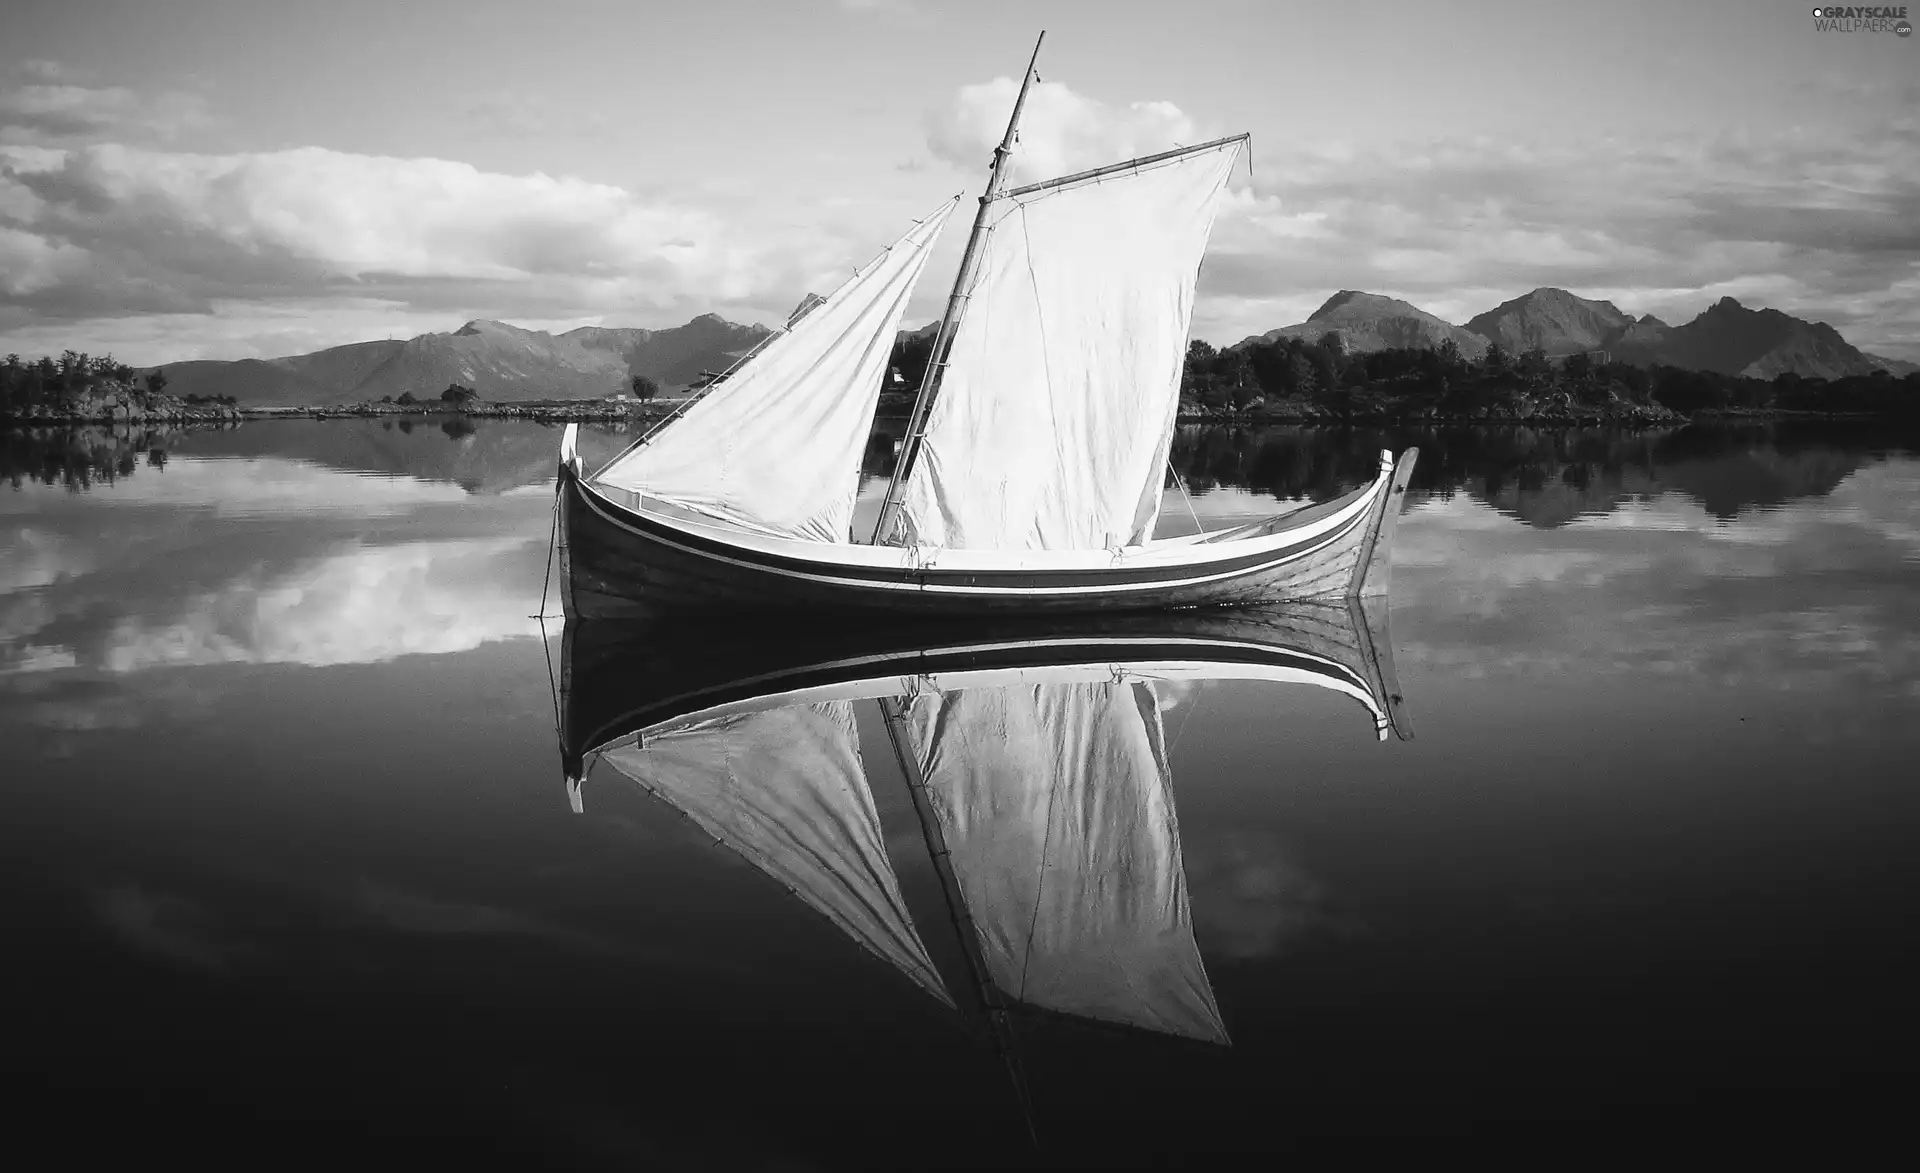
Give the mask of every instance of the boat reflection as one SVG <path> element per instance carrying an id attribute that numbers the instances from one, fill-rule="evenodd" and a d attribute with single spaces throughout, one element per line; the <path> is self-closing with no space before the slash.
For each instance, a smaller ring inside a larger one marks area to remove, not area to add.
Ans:
<path id="1" fill-rule="evenodd" d="M 570 802 L 581 812 L 588 760 L 609 766 L 685 816 L 941 1002 L 986 1018 L 1004 1043 L 1009 1015 L 1038 1014 L 1227 1046 L 1229 1040 L 1194 938 L 1160 701 L 1172 683 L 1234 678 L 1329 689 L 1357 701 L 1379 739 L 1412 736 L 1392 667 L 1383 603 L 1354 600 L 1254 608 L 1086 617 L 1075 622 L 808 628 L 761 619 L 722 626 L 667 616 L 644 623 L 569 623 L 562 640 L 561 741 Z M 969 973 L 942 975 L 903 899 L 861 758 L 854 707 L 876 704 L 902 771 Z"/>

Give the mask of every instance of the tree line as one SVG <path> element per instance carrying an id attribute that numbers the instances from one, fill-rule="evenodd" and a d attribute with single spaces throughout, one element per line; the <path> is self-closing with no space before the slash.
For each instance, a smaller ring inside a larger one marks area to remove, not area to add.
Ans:
<path id="1" fill-rule="evenodd" d="M 1479 407 L 1506 409 L 1562 396 L 1567 403 L 1594 406 L 1616 403 L 1659 405 L 1681 412 L 1722 409 L 1772 409 L 1861 412 L 1920 411 L 1920 373 L 1896 377 L 1885 371 L 1831 380 L 1788 373 L 1768 380 L 1660 365 L 1645 367 L 1582 353 L 1554 359 L 1538 348 L 1515 354 L 1494 343 L 1482 357 L 1468 358 L 1450 338 L 1434 348 L 1396 348 L 1349 353 L 1336 331 L 1315 340 L 1288 338 L 1222 350 L 1198 338 L 1190 342 L 1183 364 L 1181 396 L 1183 407 L 1243 411 L 1265 402 L 1292 400 L 1346 412 L 1388 400 L 1403 409 L 1471 410 Z M 931 335 L 901 337 L 894 343 L 890 363 L 909 387 L 918 388 L 932 353 Z"/>
<path id="2" fill-rule="evenodd" d="M 1368 399 L 1389 398 L 1402 408 L 1451 410 L 1512 407 L 1562 397 L 1568 404 L 1657 404 L 1679 412 L 1735 408 L 1834 411 L 1911 411 L 1920 406 L 1920 373 L 1897 378 L 1886 371 L 1831 380 L 1788 373 L 1770 380 L 1662 365 L 1646 367 L 1581 353 L 1554 360 L 1539 347 L 1516 354 L 1495 343 L 1480 358 L 1467 358 L 1450 338 L 1435 348 L 1400 348 L 1348 353 L 1336 331 L 1315 340 L 1289 338 L 1221 350 L 1199 339 L 1189 343 L 1181 384 L 1183 402 L 1207 408 L 1244 410 L 1260 402 L 1292 399 L 1344 411 L 1368 405 Z"/>
<path id="3" fill-rule="evenodd" d="M 95 355 L 66 349 L 59 357 L 45 356 L 30 361 L 13 352 L 0 359 L 0 415 L 24 415 L 37 406 L 58 410 L 92 393 L 128 390 L 155 395 L 164 393 L 169 381 L 163 370 L 156 367 L 142 376 L 136 368 L 115 359 L 111 354 Z M 189 394 L 182 401 L 196 405 L 216 404 L 237 405 L 234 396 Z"/>
<path id="4" fill-rule="evenodd" d="M 110 354 L 97 356 L 68 349 L 58 357 L 43 356 L 36 360 L 27 360 L 12 352 L 0 360 L 0 409 L 21 410 L 41 405 L 56 406 L 71 402 L 104 384 L 133 385 L 136 369 L 115 359 Z M 148 376 L 149 389 L 156 392 L 165 385 L 165 375 L 157 370 Z M 151 385 L 157 379 L 159 386 Z"/>

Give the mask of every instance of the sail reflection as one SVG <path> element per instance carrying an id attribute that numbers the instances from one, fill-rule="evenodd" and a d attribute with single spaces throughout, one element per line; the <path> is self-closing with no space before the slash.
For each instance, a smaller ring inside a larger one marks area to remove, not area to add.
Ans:
<path id="1" fill-rule="evenodd" d="M 1037 1009 L 1220 1043 L 1228 1042 L 1193 937 L 1158 698 L 1149 679 L 1120 679 L 1101 682 L 1038 682 L 1009 686 L 926 691 L 909 701 L 899 719 L 918 758 L 914 763 L 974 929 L 987 978 L 1001 998 Z"/>
<path id="2" fill-rule="evenodd" d="M 1006 1014 L 1038 1015 L 1214 1044 L 1230 1043 L 1194 934 L 1162 709 L 1165 689 L 1181 683 L 1231 678 L 1328 689 L 1357 701 L 1377 738 L 1412 736 L 1393 674 L 1382 605 L 1344 601 L 1221 611 L 1145 614 L 983 628 L 925 625 L 806 632 L 732 625 L 724 631 L 683 620 L 568 625 L 562 653 L 562 752 L 572 804 L 581 811 L 589 757 L 647 789 L 942 1003 L 985 1015 L 1003 1035 Z M 915 923 L 896 875 L 860 753 L 855 706 L 877 707 L 919 816 L 922 848 L 940 881 L 948 915 Z M 942 975 L 920 934 L 953 932 L 969 973 Z"/>
<path id="3" fill-rule="evenodd" d="M 745 712 L 727 712 L 672 722 L 604 751 L 609 765 L 685 815 L 820 913 L 865 948 L 895 966 L 940 1000 L 952 1003 L 913 926 L 885 851 L 879 818 L 862 769 L 851 701 L 833 700 Z"/>

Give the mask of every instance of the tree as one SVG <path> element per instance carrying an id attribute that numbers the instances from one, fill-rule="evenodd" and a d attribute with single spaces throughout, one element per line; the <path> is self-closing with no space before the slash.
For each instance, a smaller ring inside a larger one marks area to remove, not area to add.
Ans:
<path id="1" fill-rule="evenodd" d="M 463 407 L 478 399 L 478 393 L 472 388 L 453 382 L 441 394 L 442 401 L 456 407 Z"/>
<path id="2" fill-rule="evenodd" d="M 1543 348 L 1535 346 L 1522 354 L 1516 364 L 1519 373 L 1527 386 L 1534 389 L 1543 388 L 1551 384 L 1552 378 L 1552 366 Z"/>
<path id="3" fill-rule="evenodd" d="M 157 395 L 163 393 L 168 383 L 167 377 L 162 370 L 156 368 L 145 377 L 145 384 L 149 392 Z"/>
<path id="4" fill-rule="evenodd" d="M 651 400 L 657 396 L 660 389 L 658 384 L 650 378 L 642 374 L 634 374 L 630 381 L 632 392 L 637 399 L 643 400 Z"/>
<path id="5" fill-rule="evenodd" d="M 1287 380 L 1296 394 L 1311 395 L 1319 388 L 1314 365 L 1303 352 L 1295 351 L 1289 355 L 1287 362 Z"/>
<path id="6" fill-rule="evenodd" d="M 1302 356 L 1311 366 L 1313 374 L 1312 381 L 1313 389 L 1322 392 L 1330 392 L 1338 388 L 1342 356 L 1337 348 L 1338 338 L 1334 336 L 1335 347 L 1329 347 L 1324 342 L 1309 344 L 1302 349 Z"/>
<path id="7" fill-rule="evenodd" d="M 1216 353 L 1212 372 L 1215 395 L 1223 397 L 1237 409 L 1243 408 L 1260 396 L 1260 386 L 1251 362 L 1244 350 L 1230 349 Z"/>
<path id="8" fill-rule="evenodd" d="M 1201 339 L 1191 339 L 1183 363 L 1181 390 L 1183 396 L 1202 403 L 1207 402 L 1212 385 L 1213 362 L 1217 355 L 1215 347 Z"/>
<path id="9" fill-rule="evenodd" d="M 1563 366 L 1564 373 L 1568 379 L 1575 381 L 1584 381 L 1592 371 L 1592 361 L 1590 355 L 1584 352 L 1576 352 L 1565 359 Z"/>
<path id="10" fill-rule="evenodd" d="M 916 335 L 903 335 L 896 339 L 889 360 L 889 368 L 899 373 L 902 386 L 917 389 L 921 384 L 930 361 L 935 338 L 932 333 Z"/>
<path id="11" fill-rule="evenodd" d="M 402 393 L 394 402 L 399 405 L 406 406 L 414 406 L 418 401 L 414 395 L 409 391 Z"/>

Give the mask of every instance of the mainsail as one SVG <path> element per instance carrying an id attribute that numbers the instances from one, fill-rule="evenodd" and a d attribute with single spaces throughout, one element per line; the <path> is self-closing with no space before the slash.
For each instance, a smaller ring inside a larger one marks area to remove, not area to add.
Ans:
<path id="1" fill-rule="evenodd" d="M 1048 683 L 921 693 L 907 706 L 907 729 L 957 883 L 976 928 L 987 975 L 1002 995 L 1040 1009 L 1218 1043 L 1228 1042 L 1191 930 L 1185 878 L 1157 700 L 1148 682 Z"/>
<path id="2" fill-rule="evenodd" d="M 646 732 L 644 741 L 610 749 L 604 756 L 615 768 L 691 818 L 707 832 L 795 894 L 864 947 L 895 966 L 945 1004 L 953 1004 L 912 923 L 885 849 L 879 818 L 863 772 L 851 702 L 842 700 L 713 717 Z"/>
<path id="3" fill-rule="evenodd" d="M 868 438 L 885 369 L 905 305 L 957 197 L 917 225 L 871 265 L 803 315 L 732 377 L 711 391 L 654 440 L 630 451 L 596 476 L 595 481 L 756 533 L 821 542 L 847 542 L 861 455 Z"/>
<path id="4" fill-rule="evenodd" d="M 882 538 L 900 544 L 1021 550 L 1103 549 L 1144 543 L 1158 511 L 1199 267 L 1225 185 L 1245 139 L 1237 138 L 1144 162 L 1139 167 L 1013 191 L 995 203 L 979 261 L 917 456 L 902 488 L 898 527 Z"/>

